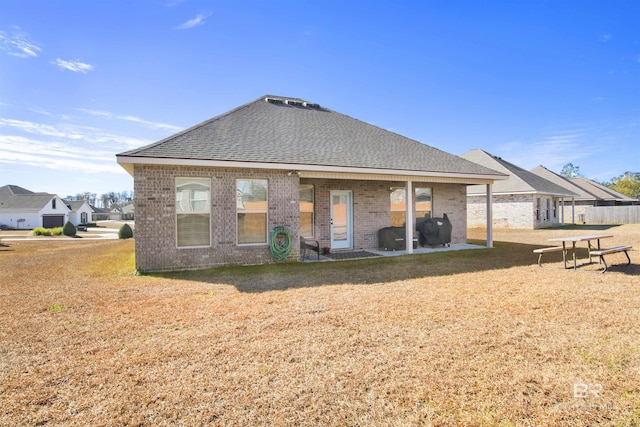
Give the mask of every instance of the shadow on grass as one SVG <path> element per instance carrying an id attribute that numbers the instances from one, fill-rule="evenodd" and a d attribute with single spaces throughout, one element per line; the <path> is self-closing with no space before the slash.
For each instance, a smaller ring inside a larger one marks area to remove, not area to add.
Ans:
<path id="1" fill-rule="evenodd" d="M 158 273 L 151 273 L 150 276 L 181 280 L 188 280 L 209 283 L 232 285 L 241 292 L 261 292 L 331 285 L 352 284 L 368 284 L 398 281 L 428 277 L 446 276 L 465 273 L 505 269 L 521 266 L 536 266 L 537 256 L 531 251 L 544 246 L 506 242 L 495 242 L 493 249 L 475 249 L 437 253 L 417 254 L 404 256 L 371 258 L 336 262 L 290 263 L 249 266 L 220 267 L 202 270 Z M 623 267 L 616 265 L 611 266 L 611 271 L 618 271 L 634 275 L 640 274 L 640 266 L 632 264 Z M 577 257 L 584 259 L 587 255 L 586 249 L 577 251 Z M 550 257 L 549 262 L 556 263 L 562 261 L 561 254 L 558 258 Z M 567 270 L 565 274 L 574 274 L 572 270 Z M 591 269 L 590 274 L 598 272 Z"/>

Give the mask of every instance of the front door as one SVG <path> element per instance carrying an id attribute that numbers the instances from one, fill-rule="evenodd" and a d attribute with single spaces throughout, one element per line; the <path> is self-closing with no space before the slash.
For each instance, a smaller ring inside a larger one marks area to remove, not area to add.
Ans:
<path id="1" fill-rule="evenodd" d="M 352 192 L 347 190 L 330 191 L 331 205 L 331 249 L 351 249 L 353 246 L 353 239 L 352 212 L 353 208 L 352 201 Z"/>

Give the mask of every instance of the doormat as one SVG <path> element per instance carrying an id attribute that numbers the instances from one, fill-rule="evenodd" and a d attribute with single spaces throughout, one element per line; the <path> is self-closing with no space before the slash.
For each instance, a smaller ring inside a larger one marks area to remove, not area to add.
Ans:
<path id="1" fill-rule="evenodd" d="M 374 257 L 379 257 L 380 255 L 365 251 L 357 251 L 353 252 L 338 252 L 326 254 L 323 254 L 325 257 L 336 260 L 353 259 L 357 258 Z"/>

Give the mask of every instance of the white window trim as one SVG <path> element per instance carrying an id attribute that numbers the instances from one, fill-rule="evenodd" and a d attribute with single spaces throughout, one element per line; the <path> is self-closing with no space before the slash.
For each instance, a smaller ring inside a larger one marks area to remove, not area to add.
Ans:
<path id="1" fill-rule="evenodd" d="M 311 211 L 312 217 L 312 221 L 311 228 L 312 234 L 308 236 L 304 236 L 302 237 L 309 238 L 315 238 L 315 221 L 316 217 L 315 212 L 315 186 L 311 184 L 302 184 L 301 183 L 299 191 L 303 187 L 310 187 L 312 191 L 312 198 L 313 196 L 312 204 L 313 206 Z M 302 214 L 302 211 L 298 212 Z M 299 201 L 299 206 L 300 204 L 300 199 Z"/>
<path id="2" fill-rule="evenodd" d="M 175 240 L 176 249 L 179 250 L 189 249 L 208 248 L 212 247 L 213 239 L 212 227 L 213 225 L 211 209 L 212 199 L 212 179 L 208 177 L 185 177 L 181 176 L 179 177 L 175 177 L 174 184 L 174 197 L 177 190 L 179 179 L 191 179 L 208 180 L 209 184 L 209 192 L 206 212 L 178 212 L 177 201 L 176 199 L 174 208 L 175 212 L 174 218 Z M 178 215 L 196 215 L 209 214 L 209 245 L 180 246 L 178 244 Z"/>
<path id="3" fill-rule="evenodd" d="M 269 206 L 269 179 L 253 178 L 237 178 L 235 181 L 235 189 L 237 192 L 238 186 L 238 181 L 262 181 L 266 182 L 266 210 L 257 210 L 245 211 L 245 213 L 265 213 L 265 242 L 261 243 L 240 243 L 238 240 L 238 222 L 239 224 L 238 217 L 239 212 L 236 205 L 235 218 L 236 229 L 235 236 L 236 246 L 242 247 L 246 247 L 255 246 L 253 247 L 267 246 L 270 244 L 269 239 L 269 212 L 268 214 Z"/>

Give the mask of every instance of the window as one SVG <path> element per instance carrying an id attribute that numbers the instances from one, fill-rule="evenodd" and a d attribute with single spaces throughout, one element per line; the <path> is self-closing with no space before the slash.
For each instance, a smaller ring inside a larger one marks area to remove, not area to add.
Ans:
<path id="1" fill-rule="evenodd" d="M 314 237 L 314 187 L 311 185 L 300 185 L 299 194 L 300 216 L 300 235 L 304 237 Z"/>
<path id="2" fill-rule="evenodd" d="M 550 218 L 551 201 L 550 199 L 546 199 L 546 216 L 545 220 L 550 220 L 551 216 Z"/>
<path id="3" fill-rule="evenodd" d="M 430 218 L 432 215 L 432 201 L 431 188 L 415 188 L 415 218 Z"/>
<path id="4" fill-rule="evenodd" d="M 404 226 L 406 219 L 406 212 L 405 187 L 400 187 L 396 188 L 392 187 L 390 198 L 391 226 Z M 414 204 L 415 208 L 414 219 L 426 217 L 431 217 L 432 211 L 431 188 L 421 188 L 414 188 Z"/>
<path id="5" fill-rule="evenodd" d="M 538 197 L 536 200 L 536 212 L 535 210 L 536 220 L 538 221 L 540 220 L 541 200 Z"/>
<path id="6" fill-rule="evenodd" d="M 268 180 L 236 180 L 237 216 L 237 244 L 263 244 L 267 243 L 267 222 L 268 200 Z"/>
<path id="7" fill-rule="evenodd" d="M 554 200 L 553 205 L 553 218 L 557 218 L 557 214 L 558 202 L 557 200 Z"/>
<path id="8" fill-rule="evenodd" d="M 211 241 L 210 236 L 210 179 L 206 178 L 176 178 L 177 247 L 186 247 L 209 246 Z"/>
<path id="9" fill-rule="evenodd" d="M 52 204 L 52 209 L 56 209 L 56 199 L 54 199 L 56 198 L 52 199 L 51 206 Z"/>
<path id="10" fill-rule="evenodd" d="M 402 187 L 396 188 L 391 187 L 391 191 L 390 200 L 391 224 L 389 225 L 396 227 L 401 227 L 405 224 L 406 216 L 405 188 Z"/>

